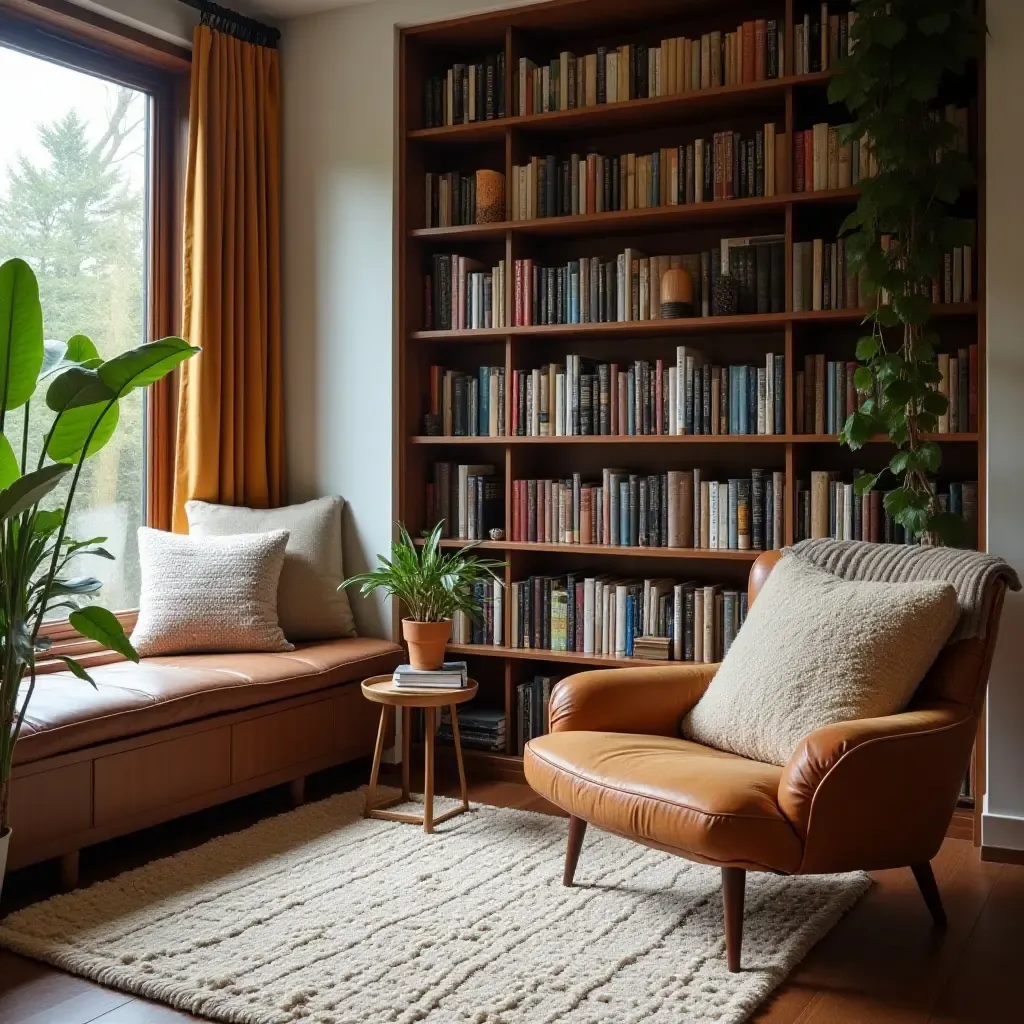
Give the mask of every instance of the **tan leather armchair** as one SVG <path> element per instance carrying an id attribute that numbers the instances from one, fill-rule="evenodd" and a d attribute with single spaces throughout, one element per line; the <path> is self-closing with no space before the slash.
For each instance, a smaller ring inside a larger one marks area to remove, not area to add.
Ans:
<path id="1" fill-rule="evenodd" d="M 985 638 L 960 641 L 945 648 L 921 684 L 908 710 L 893 716 L 831 725 L 809 734 L 784 767 L 752 761 L 680 738 L 680 721 L 702 695 L 718 666 L 693 663 L 578 673 L 560 682 L 551 696 L 549 734 L 529 742 L 525 753 L 525 774 L 532 788 L 571 815 L 563 883 L 572 884 L 587 824 L 690 859 L 722 867 L 727 959 L 730 971 L 740 970 L 745 874 L 748 870 L 796 874 L 911 867 L 935 923 L 943 927 L 946 918 L 930 864 L 946 833 L 969 762 L 990 667 L 1005 587 L 999 583 L 990 595 Z M 780 555 L 771 551 L 758 557 L 749 575 L 748 596 L 751 604 Z"/>

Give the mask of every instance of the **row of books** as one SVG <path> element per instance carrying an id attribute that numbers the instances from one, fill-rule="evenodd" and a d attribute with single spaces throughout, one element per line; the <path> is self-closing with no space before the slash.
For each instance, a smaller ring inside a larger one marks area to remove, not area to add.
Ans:
<path id="1" fill-rule="evenodd" d="M 424 90 L 424 126 L 430 128 L 502 118 L 506 116 L 505 75 L 505 57 L 504 50 L 488 55 L 478 63 L 455 63 L 444 74 L 427 77 Z"/>
<path id="2" fill-rule="evenodd" d="M 511 433 L 516 436 L 628 436 L 702 434 L 785 434 L 785 375 L 783 354 L 766 353 L 764 367 L 744 364 L 725 367 L 705 364 L 703 355 L 688 346 L 677 346 L 675 365 L 666 366 L 664 360 L 637 360 L 630 364 L 596 363 L 574 354 L 566 355 L 566 363 L 549 363 L 533 370 L 513 370 L 511 402 Z"/>
<path id="3" fill-rule="evenodd" d="M 488 271 L 479 261 L 455 254 L 435 254 L 431 261 L 431 270 L 426 277 L 424 321 L 427 330 L 483 329 L 506 326 L 505 295 L 505 261 L 501 260 Z"/>
<path id="4" fill-rule="evenodd" d="M 636 360 L 622 369 L 615 363 L 594 363 L 577 355 L 567 355 L 565 364 L 551 362 L 533 370 L 513 370 L 511 431 L 514 436 L 626 436 L 703 434 L 785 434 L 785 378 L 783 354 L 766 354 L 766 366 L 738 365 L 725 367 L 703 364 L 701 354 L 678 345 L 676 365 L 666 367 L 663 361 Z M 435 365 L 430 367 L 430 405 L 425 427 L 427 435 L 498 437 L 506 435 L 505 367 L 481 366 L 474 374 Z M 838 434 L 850 414 L 868 397 L 854 388 L 855 360 L 827 360 L 823 353 L 804 355 L 803 369 L 795 371 L 794 431 L 807 434 Z M 948 399 L 948 410 L 938 418 L 938 434 L 977 431 L 977 345 L 936 355 L 941 379 L 936 388 Z"/>
<path id="5" fill-rule="evenodd" d="M 502 583 L 492 580 L 478 582 L 472 586 L 472 596 L 478 611 L 476 617 L 462 611 L 455 612 L 452 622 L 452 642 L 456 644 L 470 644 L 502 646 L 504 618 L 503 605 L 504 588 Z"/>
<path id="6" fill-rule="evenodd" d="M 875 176 L 878 170 L 874 152 L 866 136 L 854 140 L 845 139 L 842 129 L 846 126 L 831 126 L 826 122 L 820 122 L 807 129 L 795 131 L 793 142 L 793 161 L 792 170 L 793 192 L 805 192 L 847 188 L 857 184 L 863 179 Z"/>
<path id="7" fill-rule="evenodd" d="M 437 173 L 429 172 L 425 174 L 425 227 L 429 228 L 458 226 L 487 223 L 505 220 L 505 195 L 504 174 L 498 171 L 484 170 L 465 173 L 457 171 Z"/>
<path id="8" fill-rule="evenodd" d="M 533 738 L 544 735 L 548 732 L 548 714 L 551 692 L 561 677 L 537 674 L 532 680 L 519 684 L 516 689 L 516 717 L 518 752 L 521 757 L 524 753 L 525 744 Z"/>
<path id="9" fill-rule="evenodd" d="M 833 125 L 820 121 L 809 128 L 795 131 L 793 140 L 792 183 L 794 192 L 815 191 L 846 188 L 857 185 L 861 180 L 876 176 L 878 172 L 877 158 L 869 136 L 849 139 L 846 125 Z M 966 155 L 969 150 L 969 117 L 967 108 L 950 104 L 933 113 L 936 118 L 944 118 L 956 128 L 956 149 Z"/>
<path id="10" fill-rule="evenodd" d="M 836 66 L 842 56 L 852 51 L 852 31 L 857 11 L 851 10 L 836 14 L 830 13 L 828 2 L 822 2 L 820 6 L 820 17 L 817 10 L 814 16 L 806 12 L 794 25 L 794 73 L 798 75 L 824 71 Z"/>
<path id="11" fill-rule="evenodd" d="M 512 168 L 511 209 L 513 221 L 690 204 L 788 193 L 787 134 L 777 132 L 775 123 L 768 123 L 747 135 L 729 130 L 647 154 L 628 153 L 608 156 L 593 152 L 561 158 L 554 155 L 531 157 L 528 162 Z"/>
<path id="12" fill-rule="evenodd" d="M 507 726 L 505 714 L 502 709 L 480 707 L 473 704 L 461 704 L 456 707 L 461 746 L 496 753 L 505 753 L 507 738 Z M 445 706 L 441 713 L 437 736 L 438 740 L 446 744 L 454 744 L 451 714 L 451 708 Z"/>
<path id="13" fill-rule="evenodd" d="M 844 481 L 837 473 L 826 471 L 811 472 L 810 483 L 798 482 L 797 503 L 796 539 L 827 537 L 841 539 L 900 544 L 914 542 L 884 507 L 885 492 L 877 488 L 858 496 L 853 481 Z M 939 507 L 962 517 L 965 524 L 965 546 L 971 548 L 977 546 L 977 481 L 947 483 L 936 490 Z"/>
<path id="14" fill-rule="evenodd" d="M 658 636 L 669 642 L 659 645 L 671 661 L 717 662 L 723 657 L 747 615 L 747 592 L 657 578 L 638 580 L 571 574 L 560 576 L 535 576 L 513 583 L 509 597 L 511 614 L 511 647 L 632 658 L 639 639 Z"/>
<path id="15" fill-rule="evenodd" d="M 850 414 L 862 405 L 868 394 L 858 393 L 854 386 L 854 375 L 860 363 L 850 360 L 827 360 L 823 354 L 805 354 L 803 369 L 795 373 L 796 406 L 794 423 L 796 433 L 823 434 L 838 434 Z M 936 389 L 949 399 L 947 411 L 939 417 L 937 433 L 976 432 L 978 387 L 977 344 L 955 350 L 957 354 L 941 353 L 937 355 L 938 368 L 942 378 Z"/>
<path id="16" fill-rule="evenodd" d="M 426 501 L 427 521 L 433 524 L 443 520 L 442 536 L 447 539 L 486 540 L 490 529 L 504 526 L 504 482 L 496 473 L 494 465 L 473 465 L 438 462 L 433 464 L 432 479 L 426 486 Z"/>
<path id="17" fill-rule="evenodd" d="M 480 366 L 474 374 L 431 364 L 429 371 L 429 409 L 425 418 L 425 433 L 429 436 L 466 436 L 499 437 L 505 434 L 506 408 L 505 366 Z"/>
<path id="18" fill-rule="evenodd" d="M 792 254 L 792 307 L 795 312 L 814 310 L 859 309 L 866 298 L 862 288 L 862 274 L 850 270 L 847 263 L 845 239 L 840 238 L 833 242 L 817 239 L 793 243 Z"/>
<path id="19" fill-rule="evenodd" d="M 661 318 L 661 281 L 666 271 L 677 267 L 688 271 L 693 283 L 694 315 L 711 316 L 719 277 L 726 272 L 736 281 L 735 299 L 727 313 L 771 313 L 785 310 L 785 241 L 779 234 L 723 239 L 719 247 L 697 254 L 650 257 L 631 247 L 607 262 L 597 257 L 572 260 L 561 266 L 543 267 L 530 258 L 514 261 L 513 325 L 519 326 L 597 322 L 629 322 Z"/>
<path id="20" fill-rule="evenodd" d="M 784 23 L 779 19 L 758 19 L 742 23 L 733 31 L 712 31 L 697 38 L 675 37 L 662 40 L 657 47 L 638 44 L 596 48 L 596 52 L 577 56 L 566 50 L 546 62 L 520 58 L 516 76 L 517 112 L 522 115 L 586 107 L 629 100 L 671 95 L 780 77 L 784 66 Z"/>
<path id="21" fill-rule="evenodd" d="M 725 481 L 705 480 L 701 469 L 671 471 L 646 475 L 619 469 L 603 469 L 600 481 L 584 481 L 580 473 L 562 479 L 526 479 L 513 481 L 512 516 L 512 541 L 529 543 L 722 550 L 762 550 L 781 547 L 784 543 L 785 473 L 751 469 L 749 477 L 734 477 Z"/>

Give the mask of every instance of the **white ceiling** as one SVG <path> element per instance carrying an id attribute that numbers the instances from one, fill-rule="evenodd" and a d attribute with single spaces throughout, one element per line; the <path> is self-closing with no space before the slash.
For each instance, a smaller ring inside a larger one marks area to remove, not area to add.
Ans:
<path id="1" fill-rule="evenodd" d="M 284 20 L 290 18 L 358 4 L 372 2 L 372 0 L 239 0 L 235 4 L 228 0 L 221 0 L 227 7 L 234 7 L 254 16 L 272 18 L 276 20 Z"/>

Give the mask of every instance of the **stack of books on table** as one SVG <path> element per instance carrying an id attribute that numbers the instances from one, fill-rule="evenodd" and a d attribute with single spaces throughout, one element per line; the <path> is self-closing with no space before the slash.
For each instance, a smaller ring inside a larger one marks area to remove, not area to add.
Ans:
<path id="1" fill-rule="evenodd" d="M 462 746 L 493 752 L 503 753 L 506 748 L 506 722 L 504 710 L 500 709 L 474 707 L 468 704 L 458 707 L 458 721 Z M 446 707 L 442 710 L 438 739 L 444 742 L 453 743 L 453 738 L 450 708 Z"/>
<path id="2" fill-rule="evenodd" d="M 400 665 L 394 670 L 393 683 L 398 688 L 414 690 L 424 690 L 465 688 L 467 684 L 467 664 L 462 660 L 452 662 L 445 662 L 439 670 L 428 671 L 414 669 L 408 664 Z"/>

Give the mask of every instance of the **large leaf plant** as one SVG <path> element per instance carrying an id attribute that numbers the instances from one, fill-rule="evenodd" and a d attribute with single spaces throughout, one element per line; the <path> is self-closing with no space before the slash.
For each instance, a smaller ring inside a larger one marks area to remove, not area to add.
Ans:
<path id="1" fill-rule="evenodd" d="M 83 557 L 114 558 L 103 546 L 105 537 L 79 541 L 68 535 L 68 525 L 84 463 L 108 444 L 118 425 L 120 401 L 133 391 L 153 384 L 198 350 L 179 338 L 162 339 L 104 360 L 91 340 L 81 334 L 61 343 L 44 340 L 43 316 L 35 274 L 25 261 L 13 259 L 0 265 L 0 835 L 9 824 L 9 795 L 13 754 L 36 684 L 36 659 L 51 647 L 41 630 L 48 613 L 67 610 L 71 626 L 83 635 L 135 662 L 139 659 L 116 616 L 91 601 L 102 585 L 95 577 L 69 575 L 70 564 Z M 40 398 L 54 416 L 43 429 L 42 448 L 34 465 L 29 462 L 29 439 Z M 87 669 L 71 657 L 58 657 L 79 680 L 92 684 Z M 16 421 L 21 425 L 20 451 L 13 448 L 7 432 Z M 57 488 L 67 483 L 66 495 L 58 502 Z"/>
<path id="2" fill-rule="evenodd" d="M 872 310 L 868 317 L 871 331 L 857 343 L 856 389 L 868 398 L 845 422 L 840 441 L 856 450 L 875 434 L 886 434 L 897 449 L 885 467 L 898 484 L 884 496 L 885 509 L 913 536 L 934 544 L 958 541 L 963 525 L 959 517 L 938 507 L 933 482 L 943 457 L 938 444 L 922 435 L 935 432 L 949 402 L 938 390 L 937 336 L 930 328 L 932 281 L 942 279 L 944 255 L 957 246 L 971 243 L 965 222 L 955 216 L 955 205 L 973 173 L 968 156 L 957 147 L 957 128 L 943 116 L 941 106 L 980 49 L 984 32 L 970 0 L 861 0 L 851 32 L 852 50 L 839 61 L 838 73 L 829 84 L 829 101 L 845 103 L 854 117 L 846 138 L 869 142 L 879 170 L 875 176 L 861 180 L 858 206 L 842 225 L 851 269 L 860 270 Z M 882 474 L 864 474 L 856 482 L 858 494 L 874 489 Z"/>

